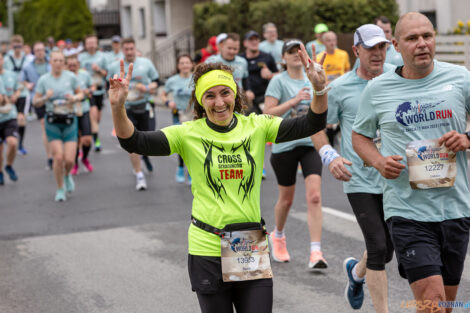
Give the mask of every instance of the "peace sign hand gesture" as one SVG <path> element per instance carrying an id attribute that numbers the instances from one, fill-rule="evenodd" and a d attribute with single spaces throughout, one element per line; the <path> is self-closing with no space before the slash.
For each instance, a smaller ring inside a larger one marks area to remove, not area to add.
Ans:
<path id="1" fill-rule="evenodd" d="M 312 44 L 312 59 L 310 59 L 304 46 L 305 45 L 301 45 L 298 53 L 307 75 L 315 90 L 320 91 L 324 89 L 326 85 L 326 76 L 325 72 L 323 68 L 323 64 L 326 56 L 326 52 L 323 56 L 319 63 L 315 63 L 316 57 L 316 53 L 315 46 L 316 45 Z"/>
<path id="2" fill-rule="evenodd" d="M 110 79 L 109 100 L 112 107 L 118 108 L 123 106 L 126 100 L 128 92 L 129 84 L 132 77 L 133 67 L 133 63 L 130 62 L 127 75 L 125 76 L 124 64 L 124 60 L 120 60 L 120 77 L 116 74 Z"/>

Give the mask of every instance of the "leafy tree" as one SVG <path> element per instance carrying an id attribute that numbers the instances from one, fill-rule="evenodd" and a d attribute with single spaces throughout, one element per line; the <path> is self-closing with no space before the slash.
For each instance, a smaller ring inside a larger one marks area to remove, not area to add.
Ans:
<path id="1" fill-rule="evenodd" d="M 222 5 L 211 2 L 198 3 L 194 7 L 194 33 L 197 47 L 204 46 L 210 36 L 225 32 L 236 32 L 242 35 L 251 28 L 261 33 L 263 23 L 272 22 L 277 25 L 280 38 L 299 38 L 305 42 L 311 40 L 314 34 L 313 27 L 318 23 L 325 23 L 331 29 L 338 33 L 353 33 L 358 26 L 368 23 L 372 23 L 374 18 L 381 15 L 389 17 L 394 24 L 398 20 L 396 0 L 260 0 L 256 1 L 240 0 L 233 0 L 228 4 Z"/>
<path id="2" fill-rule="evenodd" d="M 93 32 L 93 24 L 92 15 L 88 8 L 85 0 L 35 0 L 33 1 L 25 1 L 15 15 L 15 32 L 22 35 L 26 41 L 31 43 L 38 40 L 45 40 L 48 36 L 52 36 L 57 39 L 62 39 L 69 38 L 75 41 L 80 40 L 86 35 Z"/>

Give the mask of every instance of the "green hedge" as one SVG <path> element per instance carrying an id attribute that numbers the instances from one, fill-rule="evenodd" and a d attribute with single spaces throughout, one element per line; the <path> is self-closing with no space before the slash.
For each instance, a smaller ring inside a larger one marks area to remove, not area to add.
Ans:
<path id="1" fill-rule="evenodd" d="M 56 40 L 69 38 L 75 41 L 82 40 L 84 36 L 93 32 L 93 19 L 85 0 L 35 0 L 33 1 L 25 1 L 15 15 L 15 32 L 22 35 L 26 43 L 32 43 L 38 40 L 44 40 L 49 36 L 53 36 Z"/>
<path id="2" fill-rule="evenodd" d="M 325 23 L 332 30 L 338 33 L 352 33 L 360 25 L 373 22 L 374 18 L 380 15 L 388 16 L 394 24 L 398 18 L 398 8 L 395 0 L 272 0 L 266 1 L 233 0 L 228 4 L 223 5 L 212 2 L 199 3 L 194 6 L 194 23 L 193 28 L 197 47 L 200 48 L 206 45 L 208 37 L 224 32 L 237 32 L 242 36 L 246 31 L 253 29 L 261 33 L 263 23 L 272 22 L 277 25 L 280 38 L 299 38 L 306 42 L 313 39 L 313 26 L 318 23 Z"/>

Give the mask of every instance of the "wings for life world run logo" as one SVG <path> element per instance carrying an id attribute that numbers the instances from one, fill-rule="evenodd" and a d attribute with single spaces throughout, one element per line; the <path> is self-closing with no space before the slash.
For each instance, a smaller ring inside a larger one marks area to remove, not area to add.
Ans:
<path id="1" fill-rule="evenodd" d="M 423 146 L 421 146 L 417 151 L 417 157 L 422 161 L 433 159 L 446 160 L 449 158 L 448 153 L 440 153 L 441 147 Z"/>
<path id="2" fill-rule="evenodd" d="M 440 124 L 435 122 L 437 121 L 452 118 L 453 113 L 451 109 L 439 109 L 435 108 L 446 100 L 421 104 L 417 99 L 414 104 L 408 101 L 402 103 L 397 107 L 395 115 L 397 121 L 402 125 L 407 127 L 407 131 L 431 128 L 435 128 L 448 125 L 450 123 Z M 424 126 L 423 123 L 427 123 L 428 122 L 433 125 L 428 125 Z"/>
<path id="3" fill-rule="evenodd" d="M 236 253 L 243 253 L 241 254 L 248 252 L 257 252 L 259 249 L 258 245 L 254 244 L 253 243 L 257 242 L 254 240 L 247 240 L 243 238 L 243 239 L 236 237 L 238 238 L 233 239 L 230 243 L 232 251 Z"/>

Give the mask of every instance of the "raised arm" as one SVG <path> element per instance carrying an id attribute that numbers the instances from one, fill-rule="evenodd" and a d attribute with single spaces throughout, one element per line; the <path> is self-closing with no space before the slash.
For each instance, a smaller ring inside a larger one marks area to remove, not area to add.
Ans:
<path id="1" fill-rule="evenodd" d="M 323 65 L 326 55 L 325 53 L 319 63 L 315 63 L 316 57 L 315 47 L 312 43 L 312 58 L 309 57 L 305 48 L 302 44 L 301 48 L 298 52 L 306 73 L 314 89 L 314 97 L 311 103 L 311 109 L 313 112 L 318 114 L 326 112 L 328 106 L 327 103 L 327 90 L 328 92 L 326 76 Z"/>
<path id="2" fill-rule="evenodd" d="M 124 65 L 124 61 L 120 59 L 120 77 L 116 74 L 110 78 L 109 100 L 111 105 L 113 121 L 117 137 L 124 139 L 129 138 L 133 135 L 134 131 L 134 126 L 127 116 L 125 106 L 125 102 L 127 97 L 129 85 L 132 76 L 133 66 L 133 62 L 129 66 L 127 76 L 125 76 Z"/>
<path id="3" fill-rule="evenodd" d="M 122 147 L 130 153 L 135 153 L 143 155 L 169 155 L 171 151 L 167 137 L 162 131 L 146 132 L 138 131 L 134 126 L 127 116 L 125 107 L 125 103 L 128 92 L 129 82 L 132 76 L 133 64 L 129 65 L 127 76 L 125 76 L 124 65 L 124 61 L 120 60 L 120 75 L 118 78 L 117 74 L 110 78 L 109 100 L 111 105 L 113 121 L 117 137 Z"/>

